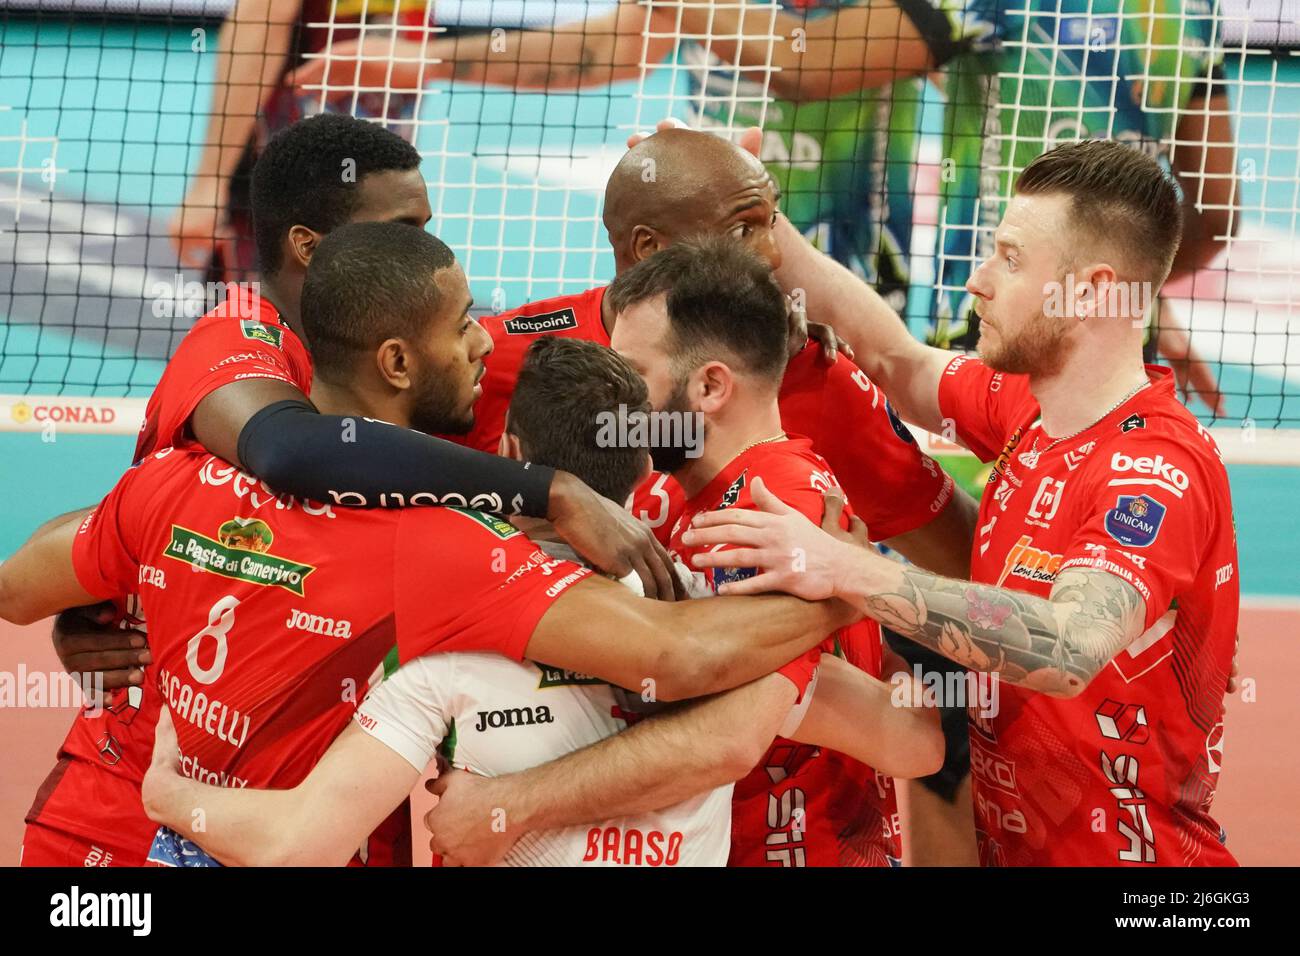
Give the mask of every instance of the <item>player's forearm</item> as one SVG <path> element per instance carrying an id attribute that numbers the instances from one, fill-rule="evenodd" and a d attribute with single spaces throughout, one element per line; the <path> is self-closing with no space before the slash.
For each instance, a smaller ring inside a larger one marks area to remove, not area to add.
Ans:
<path id="1" fill-rule="evenodd" d="M 779 216 L 774 232 L 782 255 L 782 264 L 775 274 L 783 289 L 803 305 L 810 319 L 830 325 L 854 350 L 854 360 L 873 382 L 883 390 L 903 418 L 937 433 L 943 431 L 938 406 L 938 378 L 951 355 L 927 346 L 913 338 L 900 316 L 866 283 L 843 266 L 812 247 L 785 216 Z"/>
<path id="2" fill-rule="evenodd" d="M 240 0 L 216 39 L 216 58 L 211 109 L 203 151 L 192 187 L 203 187 L 205 178 L 226 189 L 254 129 L 258 112 L 268 92 L 276 86 L 285 67 L 299 4 L 282 0 Z"/>
<path id="3" fill-rule="evenodd" d="M 774 17 L 771 6 L 730 0 L 715 5 L 692 0 L 682 10 L 682 32 L 708 39 L 712 49 L 725 61 L 760 68 L 777 67 L 769 82 L 775 95 L 798 101 L 821 100 L 877 86 L 926 71 L 933 62 L 929 50 L 911 20 L 904 16 L 892 0 L 875 0 L 861 7 L 841 7 L 825 18 L 811 19 L 778 10 Z M 674 10 L 676 3 L 659 3 L 663 9 Z"/>
<path id="4" fill-rule="evenodd" d="M 781 675 L 770 675 L 743 687 L 641 721 L 625 731 L 552 762 L 492 781 L 509 824 L 530 831 L 580 825 L 662 809 L 741 778 L 761 759 L 795 698 L 794 686 Z"/>
<path id="5" fill-rule="evenodd" d="M 1240 218 L 1236 213 L 1237 191 L 1236 153 L 1230 106 L 1226 95 L 1217 93 L 1208 97 L 1199 97 L 1188 103 L 1177 124 L 1171 164 L 1184 193 L 1184 226 L 1180 247 L 1171 271 L 1171 279 L 1205 267 L 1227 246 L 1227 238 L 1237 234 Z"/>
<path id="6" fill-rule="evenodd" d="M 652 673 L 661 699 L 675 700 L 717 693 L 754 680 L 775 671 L 820 642 L 828 634 L 857 620 L 859 616 L 849 604 L 836 601 L 808 602 L 775 594 L 752 597 L 721 598 L 658 605 L 646 640 L 654 640 L 653 634 L 670 635 L 670 656 Z"/>
<path id="7" fill-rule="evenodd" d="M 312 841 L 309 830 L 302 819 L 303 803 L 296 791 L 231 789 L 207 785 L 177 774 L 168 774 L 166 778 L 151 776 L 142 793 L 145 810 L 150 819 L 195 842 L 221 863 L 228 866 L 344 865 L 352 854 L 350 850 L 332 853 Z"/>
<path id="8" fill-rule="evenodd" d="M 447 62 L 431 76 L 517 89 L 568 89 L 607 84 L 621 77 L 623 70 L 640 65 L 641 31 L 645 16 L 633 8 L 634 18 L 620 8 L 599 17 L 561 26 L 549 31 L 511 31 L 469 35 L 441 40 L 430 46 L 430 54 Z"/>
<path id="9" fill-rule="evenodd" d="M 1001 680 L 1054 696 L 1071 697 L 1080 692 L 1112 657 L 1140 633 L 1146 608 L 1134 588 L 1114 575 L 1071 568 L 1059 574 L 1050 600 L 993 586 L 944 578 L 873 555 L 853 546 L 836 544 L 841 549 L 836 593 L 885 626 L 974 671 L 998 675 Z"/>
<path id="10" fill-rule="evenodd" d="M 1183 231 L 1178 250 L 1171 268 L 1169 280 L 1174 280 L 1209 266 L 1219 254 L 1227 248 L 1227 237 L 1230 228 L 1224 219 L 1231 219 L 1230 212 L 1225 216 L 1220 216 L 1217 209 L 1215 215 L 1207 215 L 1197 207 L 1194 197 L 1188 194 L 1183 205 Z"/>
<path id="11" fill-rule="evenodd" d="M 555 471 L 484 453 L 410 430 L 358 417 L 320 415 L 306 402 L 285 401 L 266 407 L 251 417 L 239 433 L 238 458 L 245 468 L 277 490 L 305 499 L 350 506 L 402 507 L 411 504 L 460 504 L 495 513 L 547 517 Z"/>
<path id="12" fill-rule="evenodd" d="M 898 680 L 888 684 L 869 675 L 840 658 L 823 653 L 815 690 L 804 718 L 792 736 L 794 740 L 838 751 L 896 778 L 914 778 L 936 772 L 943 764 L 944 744 L 937 709 L 920 706 L 924 695 L 912 692 L 915 683 L 912 677 L 902 674 Z"/>
<path id="13" fill-rule="evenodd" d="M 949 502 L 932 520 L 918 528 L 893 537 L 882 543 L 901 554 L 918 567 L 942 576 L 964 580 L 970 578 L 970 563 L 973 538 L 978 516 L 978 503 L 959 485 L 954 484 L 952 497 Z"/>
<path id="14" fill-rule="evenodd" d="M 79 526 L 90 509 L 82 509 L 58 517 L 45 523 L 8 559 L 0 563 L 0 618 L 17 625 L 26 625 L 58 613 L 67 608 L 95 603 L 99 598 L 86 592 L 78 579 L 72 560 L 72 544 Z"/>

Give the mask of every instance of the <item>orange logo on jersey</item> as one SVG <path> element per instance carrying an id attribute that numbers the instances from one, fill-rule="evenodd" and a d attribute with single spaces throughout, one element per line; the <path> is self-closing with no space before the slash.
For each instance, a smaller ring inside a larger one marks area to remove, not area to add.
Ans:
<path id="1" fill-rule="evenodd" d="M 993 462 L 988 480 L 988 484 L 993 484 L 997 478 L 1004 476 L 1007 465 L 1022 436 L 1023 428 L 1017 428 L 1008 438 L 1002 450 Z"/>
<path id="2" fill-rule="evenodd" d="M 1065 556 L 1031 547 L 1032 537 L 1029 535 L 1021 535 L 1017 542 L 1007 554 L 1002 571 L 996 585 L 1001 586 L 1009 575 L 1014 575 L 1033 581 L 1049 583 L 1054 581 Z"/>

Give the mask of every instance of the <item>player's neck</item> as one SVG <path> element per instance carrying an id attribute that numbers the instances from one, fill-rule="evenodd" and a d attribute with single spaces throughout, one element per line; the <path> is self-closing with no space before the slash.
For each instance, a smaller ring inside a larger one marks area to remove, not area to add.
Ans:
<path id="1" fill-rule="evenodd" d="M 278 275 L 271 277 L 263 277 L 261 281 L 261 295 L 274 306 L 283 321 L 300 340 L 307 344 L 306 338 L 300 318 L 301 282 L 285 281 L 285 277 Z"/>
<path id="2" fill-rule="evenodd" d="M 1131 393 L 1148 380 L 1139 348 L 1131 354 L 1119 348 L 1105 350 L 1100 354 L 1078 350 L 1058 373 L 1047 376 L 1030 376 L 1031 392 L 1039 403 L 1043 430 L 1052 438 L 1064 438 L 1084 431 L 1103 418 Z M 1126 355 L 1122 360 L 1116 362 L 1116 355 Z"/>
<path id="3" fill-rule="evenodd" d="M 754 445 L 773 439 L 782 434 L 782 429 L 779 409 L 774 398 L 750 410 L 730 409 L 731 414 L 712 418 L 707 421 L 702 452 L 698 458 L 690 459 L 673 474 L 688 498 L 696 496 L 743 452 Z"/>
<path id="4" fill-rule="evenodd" d="M 314 378 L 310 398 L 320 413 L 325 415 L 358 416 L 374 419 L 403 427 L 409 427 L 409 420 L 403 408 L 397 403 L 386 401 L 367 393 L 365 389 L 348 382 L 331 381 L 317 374 Z"/>

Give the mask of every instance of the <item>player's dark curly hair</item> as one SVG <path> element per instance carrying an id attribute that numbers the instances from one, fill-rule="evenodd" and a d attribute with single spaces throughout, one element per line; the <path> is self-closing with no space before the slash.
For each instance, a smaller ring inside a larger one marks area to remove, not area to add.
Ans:
<path id="1" fill-rule="evenodd" d="M 598 493 L 622 505 L 640 480 L 648 456 L 644 448 L 600 441 L 602 421 L 613 415 L 650 412 L 647 384 L 623 357 L 603 345 L 580 339 L 545 336 L 531 344 L 520 371 L 507 415 L 506 431 L 519 439 L 522 453 L 527 460 L 572 473 Z"/>
<path id="2" fill-rule="evenodd" d="M 731 236 L 699 236 L 681 240 L 643 260 L 618 275 L 606 294 L 616 314 L 638 303 L 665 295 L 675 373 L 682 375 L 710 360 L 729 359 L 752 373 L 779 384 L 788 358 L 789 325 L 787 304 L 766 260 Z"/>
<path id="3" fill-rule="evenodd" d="M 322 114 L 292 124 L 272 138 L 255 165 L 252 176 L 251 198 L 256 246 L 263 274 L 274 275 L 283 266 L 282 238 L 293 225 L 303 225 L 324 234 L 349 220 L 356 206 L 358 186 L 368 173 L 412 170 L 420 165 L 420 155 L 411 144 L 376 123 L 340 114 Z"/>
<path id="4" fill-rule="evenodd" d="M 324 237 L 314 254 L 304 282 L 301 301 L 301 318 L 318 376 L 339 379 L 348 375 L 360 351 L 372 349 L 388 338 L 420 339 L 441 304 L 435 273 L 456 263 L 454 254 L 440 239 L 417 227 L 399 223 L 367 222 L 343 224 Z"/>

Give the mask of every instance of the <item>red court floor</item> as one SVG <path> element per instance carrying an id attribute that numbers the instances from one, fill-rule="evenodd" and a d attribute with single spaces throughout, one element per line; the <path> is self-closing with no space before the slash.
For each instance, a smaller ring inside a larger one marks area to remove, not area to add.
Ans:
<path id="1" fill-rule="evenodd" d="M 1295 643 L 1300 634 L 1300 608 L 1249 608 L 1242 610 L 1240 668 L 1244 680 L 1254 680 L 1253 702 L 1238 694 L 1228 702 L 1223 769 L 1214 813 L 1228 831 L 1230 847 L 1244 865 L 1300 865 L 1300 723 L 1300 656 Z M 37 787 L 52 764 L 57 747 L 73 717 L 72 709 L 0 707 L 0 867 L 17 864 L 24 814 Z M 0 623 L 0 671 L 15 676 L 21 661 L 29 672 L 59 667 L 50 645 L 48 622 L 21 629 Z M 414 841 L 417 863 L 428 861 L 427 844 L 418 830 Z M 417 794 L 416 809 L 424 802 Z"/>

